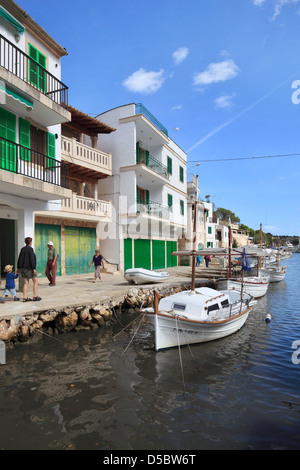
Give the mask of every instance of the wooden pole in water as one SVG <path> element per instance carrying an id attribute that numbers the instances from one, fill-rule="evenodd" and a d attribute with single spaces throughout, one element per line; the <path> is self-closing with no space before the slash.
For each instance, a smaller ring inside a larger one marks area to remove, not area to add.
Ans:
<path id="1" fill-rule="evenodd" d="M 193 246 L 192 265 L 192 270 L 191 289 L 191 293 L 195 293 L 195 277 L 196 257 L 196 249 L 197 251 L 196 242 L 196 232 L 197 212 L 197 201 L 195 201 L 194 206 L 194 215 L 193 234 Z"/>

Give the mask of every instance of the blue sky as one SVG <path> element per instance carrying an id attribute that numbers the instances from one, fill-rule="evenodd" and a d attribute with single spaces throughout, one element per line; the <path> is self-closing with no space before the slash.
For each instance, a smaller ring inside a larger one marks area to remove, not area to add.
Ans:
<path id="1" fill-rule="evenodd" d="M 262 222 L 264 231 L 275 234 L 300 235 L 300 154 L 300 115 L 300 0 L 154 0 L 110 0 L 106 2 L 91 0 L 52 0 L 51 5 L 44 0 L 20 0 L 16 2 L 70 53 L 62 59 L 62 80 L 69 88 L 69 103 L 86 113 L 96 115 L 114 107 L 133 102 L 143 103 L 168 130 L 169 134 L 188 155 L 188 172 L 198 174 L 201 196 L 209 195 L 216 206 L 231 210 L 247 225 L 257 230 Z"/>

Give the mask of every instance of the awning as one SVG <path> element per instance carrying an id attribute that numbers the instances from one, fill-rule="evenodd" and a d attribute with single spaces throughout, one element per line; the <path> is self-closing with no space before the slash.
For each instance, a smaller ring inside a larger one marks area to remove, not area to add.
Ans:
<path id="1" fill-rule="evenodd" d="M 7 22 L 11 23 L 13 26 L 17 28 L 18 31 L 21 35 L 24 31 L 26 29 L 11 16 L 4 10 L 0 7 L 0 17 L 4 18 Z"/>
<path id="2" fill-rule="evenodd" d="M 33 108 L 33 103 L 32 103 L 22 96 L 20 95 L 16 92 L 8 88 L 0 82 L 0 93 L 2 93 L 18 101 L 23 104 L 28 108 Z M 1 94 L 0 96 L 0 103 L 5 103 L 5 95 L 1 100 Z"/>

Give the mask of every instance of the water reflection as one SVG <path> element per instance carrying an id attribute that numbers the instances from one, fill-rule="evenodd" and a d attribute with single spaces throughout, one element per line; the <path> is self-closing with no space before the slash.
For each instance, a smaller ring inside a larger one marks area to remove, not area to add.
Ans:
<path id="1" fill-rule="evenodd" d="M 299 368 L 291 362 L 291 342 L 300 338 L 299 301 L 295 284 L 300 260 L 300 254 L 298 259 L 289 260 L 290 278 L 284 282 L 272 285 L 268 294 L 257 303 L 243 328 L 232 336 L 210 343 L 181 348 L 182 369 L 177 349 L 155 352 L 153 332 L 150 325 L 144 323 L 132 341 L 132 334 L 123 331 L 113 342 L 111 337 L 121 330 L 121 325 L 95 331 L 61 335 L 59 343 L 44 336 L 38 343 L 22 345 L 7 352 L 7 364 L 0 367 L 0 420 L 0 449 L 81 449 L 136 450 L 285 448 L 298 448 L 300 431 L 299 420 L 300 403 L 299 392 Z M 267 325 L 264 320 L 267 313 L 272 314 L 272 322 Z"/>

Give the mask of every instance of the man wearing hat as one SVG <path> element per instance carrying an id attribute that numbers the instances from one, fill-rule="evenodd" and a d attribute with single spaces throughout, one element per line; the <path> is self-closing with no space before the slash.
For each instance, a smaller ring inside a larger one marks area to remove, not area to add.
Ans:
<path id="1" fill-rule="evenodd" d="M 48 249 L 48 255 L 46 268 L 45 273 L 49 281 L 49 285 L 51 286 L 55 286 L 56 284 L 56 280 L 57 260 L 57 251 L 55 247 L 54 248 L 53 243 L 54 242 L 50 241 L 47 243 Z"/>

